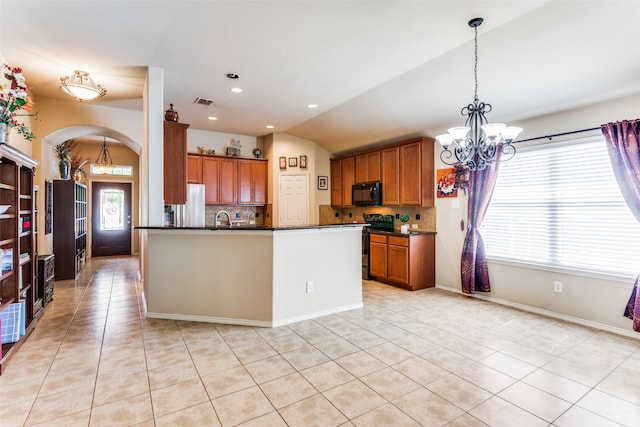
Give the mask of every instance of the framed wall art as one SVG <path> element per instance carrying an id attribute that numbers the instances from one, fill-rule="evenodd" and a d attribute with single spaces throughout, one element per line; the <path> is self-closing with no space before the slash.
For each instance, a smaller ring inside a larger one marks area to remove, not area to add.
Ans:
<path id="1" fill-rule="evenodd" d="M 318 176 L 318 180 L 317 184 L 318 190 L 328 190 L 328 176 Z"/>
<path id="2" fill-rule="evenodd" d="M 305 155 L 301 155 L 300 158 L 300 168 L 302 169 L 306 169 L 307 167 L 307 156 Z"/>
<path id="3" fill-rule="evenodd" d="M 279 157 L 279 166 L 280 170 L 286 170 L 287 165 L 286 164 L 286 157 Z"/>
<path id="4" fill-rule="evenodd" d="M 296 157 L 290 157 L 288 160 L 288 166 L 291 167 L 297 167 L 298 165 L 298 158 Z"/>
<path id="5" fill-rule="evenodd" d="M 455 188 L 456 179 L 455 168 L 447 168 L 445 169 L 438 169 L 437 172 L 436 183 L 437 181 L 437 198 L 458 197 L 456 186 Z"/>

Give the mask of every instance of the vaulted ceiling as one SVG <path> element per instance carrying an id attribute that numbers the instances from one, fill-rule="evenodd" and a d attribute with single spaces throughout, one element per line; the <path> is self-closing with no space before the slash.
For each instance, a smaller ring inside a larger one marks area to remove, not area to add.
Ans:
<path id="1" fill-rule="evenodd" d="M 165 108 L 173 103 L 182 120 L 193 128 L 242 135 L 258 136 L 274 132 L 285 132 L 317 142 L 335 155 L 379 143 L 420 135 L 433 136 L 463 122 L 459 109 L 473 101 L 473 30 L 466 24 L 473 17 L 485 18 L 479 30 L 479 98 L 494 105 L 489 119 L 514 124 L 525 119 L 640 92 L 640 57 L 638 53 L 640 1 L 449 1 L 267 1 L 58 1 L 0 0 L 0 51 L 10 64 L 21 67 L 36 97 L 67 98 L 58 88 L 62 76 L 71 75 L 75 69 L 88 71 L 93 79 L 107 89 L 107 95 L 93 103 L 112 107 L 141 110 L 144 78 L 148 66 L 163 68 Z M 197 97 L 214 100 L 210 107 L 194 103 Z M 239 95 L 229 91 L 234 85 L 244 89 Z M 226 77 L 227 72 L 240 75 L 236 81 Z"/>

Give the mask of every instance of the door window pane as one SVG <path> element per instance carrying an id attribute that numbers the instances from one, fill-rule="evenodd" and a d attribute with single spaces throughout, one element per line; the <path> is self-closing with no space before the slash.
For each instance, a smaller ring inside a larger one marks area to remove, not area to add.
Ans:
<path id="1" fill-rule="evenodd" d="M 119 231 L 124 230 L 124 191 L 111 189 L 100 190 L 100 231 Z"/>

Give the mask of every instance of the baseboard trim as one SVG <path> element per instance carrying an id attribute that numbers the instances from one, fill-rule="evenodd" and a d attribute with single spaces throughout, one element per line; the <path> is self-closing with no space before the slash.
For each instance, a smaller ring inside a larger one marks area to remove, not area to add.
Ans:
<path id="1" fill-rule="evenodd" d="M 555 312 L 505 300 L 503 299 L 477 293 L 471 294 L 464 293 L 459 289 L 446 286 L 440 284 L 436 284 L 436 288 L 470 297 L 503 305 L 529 312 L 589 327 L 605 331 L 635 339 L 640 340 L 640 333 L 604 324 L 570 316 Z"/>
<path id="2" fill-rule="evenodd" d="M 146 312 L 146 317 L 150 318 L 170 320 L 177 320 L 198 322 L 215 323 L 233 325 L 272 328 L 277 327 L 312 319 L 342 312 L 363 308 L 363 302 L 320 311 L 273 321 L 264 321 L 247 319 L 229 318 L 216 317 L 192 315 L 164 313 L 150 312 Z"/>

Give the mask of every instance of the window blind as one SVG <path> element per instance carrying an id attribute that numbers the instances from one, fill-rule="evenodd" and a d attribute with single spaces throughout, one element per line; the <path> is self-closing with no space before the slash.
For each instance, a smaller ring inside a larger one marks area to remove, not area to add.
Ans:
<path id="1" fill-rule="evenodd" d="M 515 157 L 501 165 L 495 190 L 481 229 L 488 257 L 576 270 L 634 277 L 640 272 L 640 225 L 626 205 L 613 175 L 604 138 L 597 138 L 570 143 L 538 146 L 519 150 Z"/>

